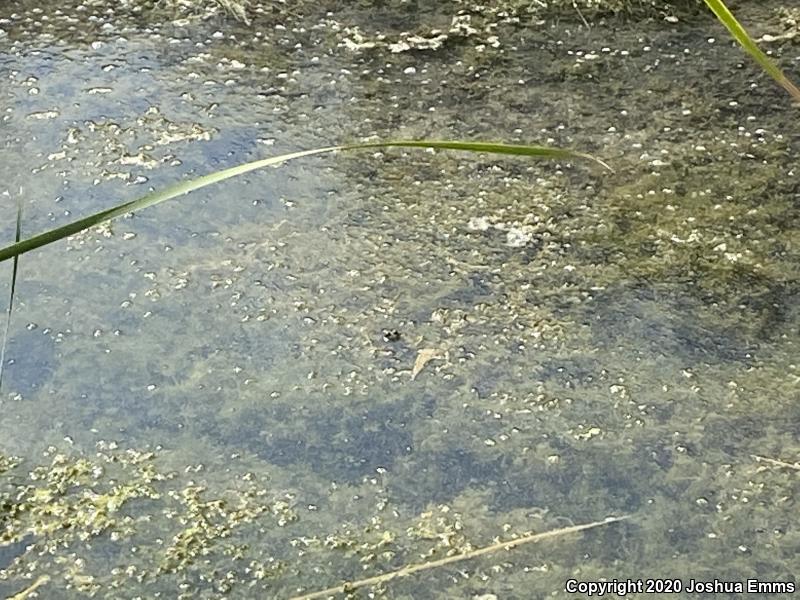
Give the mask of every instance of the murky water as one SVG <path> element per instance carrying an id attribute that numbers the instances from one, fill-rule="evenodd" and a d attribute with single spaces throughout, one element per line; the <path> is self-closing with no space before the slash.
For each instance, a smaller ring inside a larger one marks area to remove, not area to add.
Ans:
<path id="1" fill-rule="evenodd" d="M 3 493 L 17 499 L 28 472 L 37 468 L 24 506 L 0 503 L 0 593 L 16 592 L 46 573 L 42 597 L 287 597 L 446 556 L 526 533 L 631 514 L 626 521 L 384 583 L 378 592 L 394 598 L 527 598 L 564 595 L 565 580 L 648 578 L 795 581 L 797 469 L 754 457 L 794 463 L 800 454 L 797 349 L 800 313 L 796 110 L 706 16 L 582 29 L 576 21 L 536 24 L 476 10 L 454 20 L 451 6 L 362 8 L 305 6 L 254 14 L 252 25 L 175 15 L 165 8 L 131 3 L 9 2 L 0 13 L 4 240 L 12 239 L 16 199 L 23 199 L 25 236 L 186 178 L 268 155 L 366 138 L 494 139 L 575 147 L 604 157 L 617 171 L 606 175 L 587 166 L 396 150 L 312 158 L 249 174 L 23 256 L 0 406 L 0 455 L 23 457 L 16 469 L 0 461 Z M 779 31 L 776 3 L 741 15 Z M 789 72 L 800 73 L 798 45 L 772 45 Z M 4 267 L 1 293 L 7 297 L 10 266 Z"/>

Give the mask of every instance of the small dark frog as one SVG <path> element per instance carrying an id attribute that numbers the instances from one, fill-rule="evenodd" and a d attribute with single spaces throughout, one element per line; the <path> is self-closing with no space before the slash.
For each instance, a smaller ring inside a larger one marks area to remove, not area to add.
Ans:
<path id="1" fill-rule="evenodd" d="M 397 342 L 401 340 L 401 334 L 398 330 L 394 329 L 383 329 L 382 332 L 382 339 L 386 342 L 393 342 L 391 343 Z"/>

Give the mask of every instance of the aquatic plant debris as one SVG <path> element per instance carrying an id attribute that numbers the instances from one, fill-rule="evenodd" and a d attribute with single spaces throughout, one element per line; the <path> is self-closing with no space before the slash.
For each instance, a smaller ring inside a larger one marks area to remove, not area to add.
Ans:
<path id="1" fill-rule="evenodd" d="M 7 600 L 24 600 L 34 593 L 37 589 L 50 581 L 50 577 L 45 574 L 39 576 L 34 582 L 24 589 L 7 598 Z"/>
<path id="2" fill-rule="evenodd" d="M 629 515 L 535 533 L 513 534 L 507 525 L 502 530 L 515 538 L 474 548 L 463 534 L 464 518 L 443 504 L 418 516 L 410 527 L 385 528 L 381 514 L 389 501 L 378 488 L 376 514 L 369 529 L 317 535 L 312 522 L 304 527 L 298 516 L 299 507 L 289 506 L 294 496 L 264 489 L 251 471 L 242 472 L 238 454 L 222 465 L 224 490 L 212 490 L 197 480 L 217 477 L 199 465 L 187 465 L 181 472 L 163 471 L 158 465 L 164 458 L 151 451 L 120 450 L 115 442 L 99 441 L 95 457 L 62 454 L 53 446 L 46 451 L 52 462 L 38 466 L 17 483 L 15 475 L 0 480 L 0 500 L 7 509 L 0 530 L 0 548 L 25 544 L 9 564 L 0 569 L 0 584 L 39 577 L 12 598 L 24 598 L 49 581 L 58 581 L 63 591 L 74 589 L 89 596 L 107 589 L 133 585 L 147 596 L 171 581 L 180 591 L 176 598 L 193 598 L 210 583 L 218 593 L 230 592 L 240 584 L 252 591 L 255 584 L 260 584 L 259 592 L 274 590 L 285 570 L 283 562 L 274 558 L 276 535 L 285 527 L 302 527 L 291 545 L 303 549 L 298 555 L 313 559 L 315 549 L 330 551 L 325 555 L 334 560 L 338 549 L 357 548 L 364 553 L 361 563 L 376 561 L 378 551 L 391 560 L 400 548 L 397 537 L 404 531 L 407 538 L 430 548 L 424 556 L 433 557 L 438 549 L 449 555 L 420 564 L 414 564 L 349 584 L 351 589 L 376 584 L 480 556 L 578 532 L 629 519 Z M 19 468 L 20 460 L 0 454 L 0 474 L 13 473 Z M 541 510 L 526 511 L 525 523 L 541 519 Z M 358 500 L 343 488 L 343 502 Z M 313 506 L 303 513 L 310 519 L 317 509 Z M 349 552 L 342 556 L 342 568 L 351 556 Z M 276 591 L 271 597 L 289 597 Z"/>
<path id="3" fill-rule="evenodd" d="M 386 35 L 378 33 L 369 38 L 361 32 L 358 27 L 346 27 L 344 32 L 348 37 L 344 38 L 340 45 L 352 51 L 358 51 L 367 49 L 386 48 L 390 53 L 395 54 L 412 51 L 435 51 L 441 49 L 449 39 L 462 39 L 477 37 L 478 44 L 487 45 L 497 49 L 500 45 L 498 37 L 492 34 L 495 24 L 487 25 L 485 31 L 487 37 L 483 38 L 479 37 L 481 32 L 471 25 L 471 15 L 467 14 L 454 15 L 447 31 L 435 29 L 425 32 L 414 33 L 402 32 L 398 36 L 387 39 Z"/>
<path id="4" fill-rule="evenodd" d="M 126 581 L 143 585 L 143 579 L 175 582 L 178 598 L 192 597 L 196 587 L 184 585 L 187 579 L 211 580 L 214 567 L 208 567 L 196 558 L 225 562 L 253 582 L 275 575 L 281 564 L 264 550 L 249 552 L 246 563 L 237 566 L 248 545 L 242 540 L 260 526 L 275 532 L 298 520 L 285 495 L 264 489 L 253 473 L 239 471 L 220 493 L 196 481 L 204 465 L 187 466 L 181 485 L 178 473 L 160 470 L 153 451 L 119 450 L 115 442 L 99 441 L 94 456 L 61 454 L 52 446 L 45 454 L 51 461 L 33 468 L 25 479 L 18 480 L 14 473 L 18 471 L 20 460 L 0 454 L 0 503 L 4 508 L 0 521 L 0 548 L 17 548 L 3 555 L 10 559 L 0 567 L 0 597 L 10 583 L 18 583 L 39 574 L 43 575 L 19 594 L 28 595 L 49 580 L 60 584 L 62 591 L 69 589 L 92 595 Z M 121 554 L 95 572 L 93 562 L 109 550 L 114 556 L 120 548 L 125 550 L 126 559 Z M 231 585 L 215 581 L 215 587 Z"/>
<path id="5" fill-rule="evenodd" d="M 439 359 L 444 357 L 440 350 L 432 348 L 423 348 L 418 351 L 411 374 L 411 380 L 414 381 L 430 360 Z"/>
<path id="6" fill-rule="evenodd" d="M 461 554 L 457 554 L 429 562 L 410 565 L 385 574 L 343 584 L 300 596 L 294 597 L 290 600 L 315 600 L 338 594 L 348 594 L 359 588 L 385 583 L 395 579 L 409 576 L 424 571 L 475 558 L 502 550 L 510 550 L 526 544 L 535 543 L 623 521 L 630 518 L 629 514 L 621 517 L 610 517 L 603 520 L 561 528 L 539 533 L 533 533 L 508 541 L 496 543 Z"/>
<path id="7" fill-rule="evenodd" d="M 795 470 L 800 471 L 800 461 L 798 461 L 791 463 L 782 460 L 756 455 L 751 455 L 754 460 L 772 465 L 774 466 L 792 469 Z"/>

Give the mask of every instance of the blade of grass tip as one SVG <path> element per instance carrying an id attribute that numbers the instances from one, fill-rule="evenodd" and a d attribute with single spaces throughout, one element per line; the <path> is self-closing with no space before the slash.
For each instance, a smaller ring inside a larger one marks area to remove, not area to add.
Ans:
<path id="1" fill-rule="evenodd" d="M 498 143 L 451 141 L 412 141 L 399 140 L 395 141 L 359 143 L 321 148 L 291 153 L 238 165 L 171 186 L 165 189 L 96 213 L 0 249 L 0 262 L 4 261 L 65 238 L 84 230 L 128 213 L 140 210 L 183 195 L 196 190 L 254 170 L 270 166 L 276 166 L 294 159 L 338 151 L 347 151 L 368 148 L 391 147 L 407 147 L 458 150 L 462 151 L 562 159 L 582 159 L 592 161 L 611 171 L 608 165 L 592 155 L 569 150 L 528 145 L 514 145 Z"/>
<path id="2" fill-rule="evenodd" d="M 800 102 L 800 90 L 760 48 L 730 11 L 722 0 L 704 0 L 706 4 L 719 20 L 729 31 L 734 38 L 753 58 L 763 69 L 797 101 Z"/>
<path id="3" fill-rule="evenodd" d="M 13 262 L 12 275 L 8 305 L 2 343 L 2 347 L 0 350 L 0 390 L 2 390 L 2 385 L 5 363 L 5 357 L 13 307 L 18 269 L 19 256 L 15 256 Z M 15 243 L 19 243 L 21 236 L 22 202 L 22 190 L 21 188 L 18 198 L 15 239 Z"/>
<path id="4" fill-rule="evenodd" d="M 349 145 L 345 149 L 387 147 L 406 147 L 439 149 L 496 154 L 500 154 L 557 159 L 579 159 L 591 161 L 612 172 L 614 171 L 607 163 L 592 155 L 567 149 L 528 145 L 519 145 L 496 142 L 476 142 L 425 140 L 417 141 L 394 140 L 383 142 L 373 142 Z"/>

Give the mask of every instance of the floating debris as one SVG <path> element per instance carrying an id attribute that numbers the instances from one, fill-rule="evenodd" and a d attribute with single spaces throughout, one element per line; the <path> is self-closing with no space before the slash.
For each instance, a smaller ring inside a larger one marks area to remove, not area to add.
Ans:
<path id="1" fill-rule="evenodd" d="M 411 381 L 415 380 L 418 375 L 431 360 L 444 358 L 443 354 L 440 350 L 432 348 L 425 348 L 420 350 L 419 349 L 411 374 Z"/>

